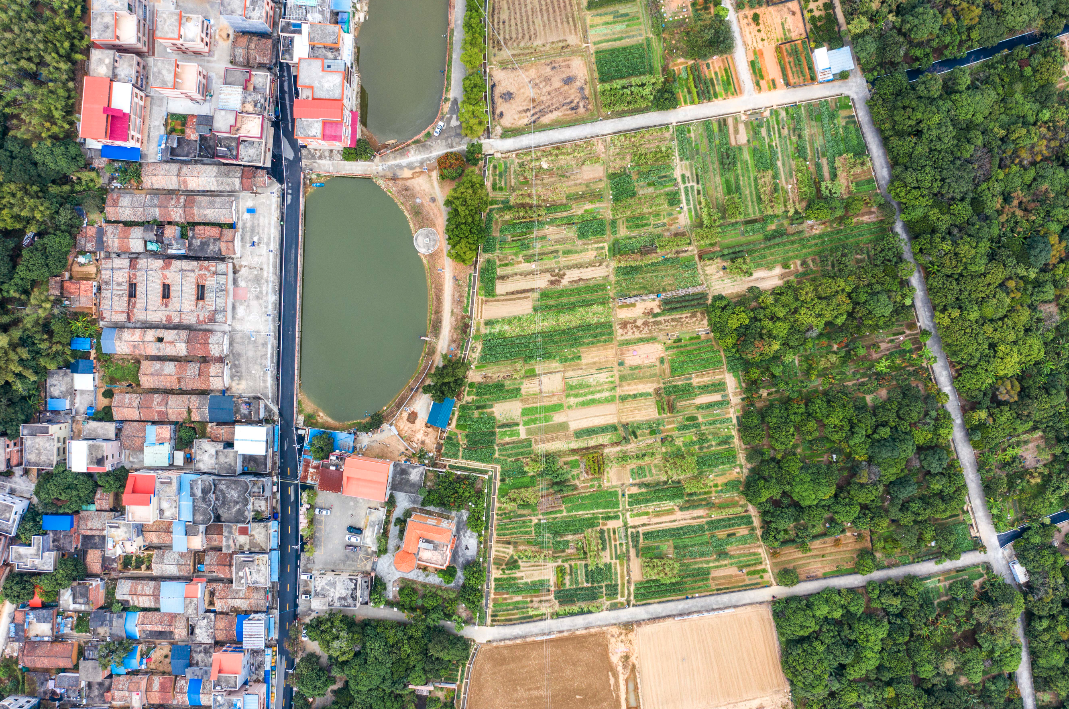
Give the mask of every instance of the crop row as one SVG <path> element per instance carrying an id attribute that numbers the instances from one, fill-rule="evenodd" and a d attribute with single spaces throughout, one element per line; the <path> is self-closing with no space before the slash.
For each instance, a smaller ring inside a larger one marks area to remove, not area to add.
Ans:
<path id="1" fill-rule="evenodd" d="M 483 363 L 498 362 L 521 358 L 527 361 L 533 361 L 539 358 L 546 359 L 554 358 L 563 351 L 611 341 L 614 334 L 612 322 L 602 322 L 557 330 L 511 337 L 490 337 L 485 339 L 478 360 Z"/>
<path id="2" fill-rule="evenodd" d="M 629 507 L 639 507 L 648 505 L 669 503 L 676 504 L 682 503 L 685 497 L 685 491 L 682 485 L 675 485 L 634 493 L 628 496 L 627 501 Z"/>

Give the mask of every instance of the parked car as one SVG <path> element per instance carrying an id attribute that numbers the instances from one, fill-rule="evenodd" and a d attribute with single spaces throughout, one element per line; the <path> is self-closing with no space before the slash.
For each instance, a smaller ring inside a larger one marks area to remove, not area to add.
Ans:
<path id="1" fill-rule="evenodd" d="M 314 576 L 310 573 L 301 573 L 301 578 L 305 580 L 312 580 Z"/>
<path id="2" fill-rule="evenodd" d="M 308 639 L 307 630 L 304 628 L 302 628 L 302 639 L 306 640 Z"/>
<path id="3" fill-rule="evenodd" d="M 331 510 L 327 508 L 316 508 L 315 513 L 317 515 L 322 515 L 326 516 L 331 514 Z"/>
<path id="4" fill-rule="evenodd" d="M 347 526 L 347 532 L 351 534 L 358 534 L 356 535 L 362 534 L 362 529 L 354 526 Z"/>
<path id="5" fill-rule="evenodd" d="M 361 541 L 361 537 L 358 535 L 346 535 L 346 541 L 355 544 L 359 544 Z"/>
<path id="6" fill-rule="evenodd" d="M 301 599 L 304 600 L 310 600 L 311 598 L 311 594 L 305 593 L 306 594 L 301 594 Z"/>
<path id="7" fill-rule="evenodd" d="M 359 551 L 359 547 L 352 545 L 346 545 L 345 548 L 346 551 L 350 551 L 354 552 Z"/>
<path id="8" fill-rule="evenodd" d="M 444 128 L 446 123 L 444 121 L 440 121 L 436 126 L 433 133 L 434 137 L 438 137 Z"/>

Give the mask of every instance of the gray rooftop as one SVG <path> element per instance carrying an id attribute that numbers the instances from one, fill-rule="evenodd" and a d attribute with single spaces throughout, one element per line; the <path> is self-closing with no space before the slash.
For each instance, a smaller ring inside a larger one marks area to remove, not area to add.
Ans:
<path id="1" fill-rule="evenodd" d="M 228 479 L 215 479 L 214 499 L 215 515 L 220 522 L 245 523 L 251 521 L 251 486 L 249 480 L 241 478 L 232 478 Z"/>
<path id="2" fill-rule="evenodd" d="M 68 369 L 54 369 L 47 372 L 47 398 L 54 398 L 67 399 L 72 397 L 74 393 L 73 373 Z"/>
<path id="3" fill-rule="evenodd" d="M 298 61 L 298 84 L 304 87 L 311 87 L 312 94 L 309 98 L 322 99 L 342 99 L 344 88 L 344 71 L 325 71 L 324 62 L 313 58 L 303 58 Z"/>
<path id="4" fill-rule="evenodd" d="M 115 18 L 114 11 L 94 11 L 91 15 L 91 38 L 95 40 L 113 40 L 115 35 Z M 125 12 L 125 5 L 123 9 Z"/>
<path id="5" fill-rule="evenodd" d="M 247 19 L 258 20 L 262 18 L 265 3 L 271 0 L 220 0 L 219 6 L 221 15 L 243 17 Z"/>
<path id="6" fill-rule="evenodd" d="M 166 9 L 160 8 L 156 10 L 155 21 L 155 32 L 157 37 L 174 38 L 179 38 L 181 29 L 180 20 L 182 16 L 182 12 L 176 9 Z"/>
<path id="7" fill-rule="evenodd" d="M 54 436 L 40 435 L 23 438 L 23 462 L 26 467 L 39 468 L 54 468 L 57 462 L 57 450 Z"/>
<path id="8" fill-rule="evenodd" d="M 96 421 L 88 420 L 82 423 L 82 437 L 88 439 L 109 440 L 113 440 L 117 438 L 117 424 L 113 422 Z"/>
<path id="9" fill-rule="evenodd" d="M 117 52 L 113 50 L 93 48 L 90 50 L 88 72 L 90 76 L 109 78 L 113 78 L 113 69 Z"/>

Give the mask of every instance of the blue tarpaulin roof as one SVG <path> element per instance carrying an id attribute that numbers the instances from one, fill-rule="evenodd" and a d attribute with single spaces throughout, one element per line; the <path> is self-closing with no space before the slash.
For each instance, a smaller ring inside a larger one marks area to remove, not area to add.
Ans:
<path id="1" fill-rule="evenodd" d="M 53 398 L 49 398 L 47 401 L 47 409 L 50 411 L 66 411 L 69 407 L 69 403 L 67 399 Z"/>
<path id="2" fill-rule="evenodd" d="M 141 153 L 140 148 L 130 147 L 124 147 L 108 145 L 101 146 L 101 157 L 108 159 L 135 161 L 140 161 L 141 157 Z"/>
<path id="3" fill-rule="evenodd" d="M 447 429 L 453 408 L 455 404 L 455 399 L 450 398 L 441 403 L 433 402 L 428 418 L 428 424 L 443 429 Z"/>
<path id="4" fill-rule="evenodd" d="M 245 620 L 252 616 L 248 614 L 238 614 L 236 624 L 236 636 L 238 642 L 243 642 L 243 627 Z"/>
<path id="5" fill-rule="evenodd" d="M 94 371 L 94 364 L 93 360 L 87 359 L 75 359 L 70 364 L 70 369 L 72 373 L 81 374 L 92 374 Z"/>
<path id="6" fill-rule="evenodd" d="M 271 549 L 278 549 L 279 537 L 279 524 L 278 520 L 273 520 L 271 523 Z"/>
<path id="7" fill-rule="evenodd" d="M 190 679 L 187 688 L 187 698 L 189 706 L 204 706 L 201 700 L 201 691 L 202 679 Z"/>
<path id="8" fill-rule="evenodd" d="M 186 533 L 186 521 L 175 521 L 172 525 L 172 550 L 184 552 L 188 550 L 188 541 Z"/>
<path id="9" fill-rule="evenodd" d="M 170 662 L 172 675 L 179 676 L 184 675 L 190 664 L 191 648 L 189 645 L 173 645 L 171 648 Z"/>
<path id="10" fill-rule="evenodd" d="M 234 410 L 234 397 L 225 395 L 210 395 L 208 402 L 208 422 L 214 422 L 231 423 L 235 421 Z"/>
<path id="11" fill-rule="evenodd" d="M 323 433 L 327 433 L 332 437 L 334 444 L 334 450 L 350 453 L 354 451 L 355 435 L 351 433 L 332 431 L 326 431 L 314 428 L 309 430 L 306 440 L 309 443 L 316 436 Z M 305 457 L 311 457 L 310 448 L 306 445 L 304 452 Z M 278 449 L 276 443 L 276 450 Z"/>
<path id="12" fill-rule="evenodd" d="M 271 578 L 272 582 L 278 582 L 279 578 L 279 551 L 276 549 L 270 551 Z"/>
<path id="13" fill-rule="evenodd" d="M 126 673 L 131 670 L 136 670 L 140 668 L 139 650 L 139 646 L 135 646 L 123 659 L 120 665 L 117 665 L 113 662 L 111 669 L 113 674 L 117 674 L 121 675 Z"/>
<path id="14" fill-rule="evenodd" d="M 92 341 L 90 338 L 82 337 L 76 337 L 71 339 L 70 349 L 78 351 L 92 351 Z M 114 333 L 113 328 L 112 331 Z"/>
<path id="15" fill-rule="evenodd" d="M 134 611 L 135 612 L 126 612 L 124 623 L 124 628 L 127 639 L 138 639 L 138 635 L 136 625 L 138 616 L 138 612 Z"/>
<path id="16" fill-rule="evenodd" d="M 160 612 L 177 613 L 184 613 L 185 583 L 183 582 L 169 581 L 160 583 Z"/>
<path id="17" fill-rule="evenodd" d="M 42 527 L 43 531 L 70 531 L 73 527 L 74 518 L 73 515 L 61 515 L 47 514 L 42 516 Z"/>

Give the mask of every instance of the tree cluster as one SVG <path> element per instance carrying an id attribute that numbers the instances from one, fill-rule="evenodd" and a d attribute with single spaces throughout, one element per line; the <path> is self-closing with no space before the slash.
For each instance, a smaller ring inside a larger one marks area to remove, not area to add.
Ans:
<path id="1" fill-rule="evenodd" d="M 485 228 L 484 215 L 489 206 L 489 198 L 480 168 L 473 167 L 467 169 L 446 198 L 445 205 L 449 209 L 446 225 L 446 236 L 449 247 L 448 257 L 464 265 L 471 265 L 476 257 L 479 245 L 485 237 Z"/>
<path id="2" fill-rule="evenodd" d="M 353 617 L 334 612 L 311 619 L 306 626 L 309 638 L 316 641 L 327 654 L 333 674 L 345 678 L 346 684 L 333 694 L 330 709 L 402 709 L 415 697 L 408 686 L 439 680 L 453 681 L 461 664 L 468 658 L 469 641 L 449 633 L 438 625 L 438 621 L 452 614 L 442 611 L 448 601 L 434 592 L 426 592 L 421 600 L 409 586 L 403 595 L 418 597 L 407 599 L 413 608 L 411 623 L 405 624 L 382 621 L 358 621 Z M 298 676 L 298 688 L 307 696 L 322 696 L 327 693 L 317 671 L 311 674 L 316 683 L 310 690 L 323 690 L 321 694 L 307 694 L 302 687 Z"/>
<path id="3" fill-rule="evenodd" d="M 700 11 L 696 6 L 690 16 L 688 26 L 682 35 L 684 43 L 684 56 L 691 59 L 703 60 L 715 56 L 730 55 L 734 48 L 734 36 L 728 18 L 729 10 L 719 0 L 708 2 Z"/>
<path id="4" fill-rule="evenodd" d="M 1049 524 L 1032 525 L 1013 545 L 1014 552 L 1030 576 L 1024 589 L 1028 639 L 1036 690 L 1055 693 L 1062 702 L 1069 700 L 1069 673 L 1065 664 L 1069 658 L 1069 569 L 1065 559 L 1051 543 L 1057 528 Z"/>
<path id="5" fill-rule="evenodd" d="M 471 365 L 462 358 L 447 355 L 442 362 L 428 376 L 431 381 L 423 386 L 422 392 L 430 395 L 433 401 L 441 403 L 448 399 L 455 399 L 460 393 L 466 382 L 466 377 Z"/>
<path id="6" fill-rule="evenodd" d="M 72 472 L 60 464 L 53 471 L 39 472 L 34 492 L 38 507 L 45 513 L 75 513 L 93 501 L 98 485 L 91 474 Z"/>
<path id="7" fill-rule="evenodd" d="M 987 578 L 978 589 L 966 577 L 953 581 L 946 590 L 947 599 L 937 606 L 930 590 L 915 576 L 898 581 L 870 582 L 864 591 L 828 589 L 808 597 L 782 599 L 774 602 L 773 613 L 783 650 L 782 666 L 791 685 L 795 704 L 808 709 L 872 709 L 893 706 L 905 709 L 946 709 L 1019 707 L 1021 703 L 1009 674 L 1018 667 L 1022 652 L 1016 636 L 1016 621 L 1025 603 L 1019 593 L 999 578 Z"/>
<path id="8" fill-rule="evenodd" d="M 312 437 L 309 443 L 309 449 L 314 460 L 320 461 L 326 459 L 334 450 L 334 440 L 330 433 L 322 432 Z"/>
<path id="9" fill-rule="evenodd" d="M 464 33 L 461 50 L 461 60 L 467 72 L 462 83 L 463 94 L 458 108 L 458 117 L 463 135 L 471 139 L 479 138 L 485 132 L 487 124 L 486 80 L 482 72 L 483 59 L 486 51 L 485 6 L 473 1 L 466 6 L 463 22 Z"/>

